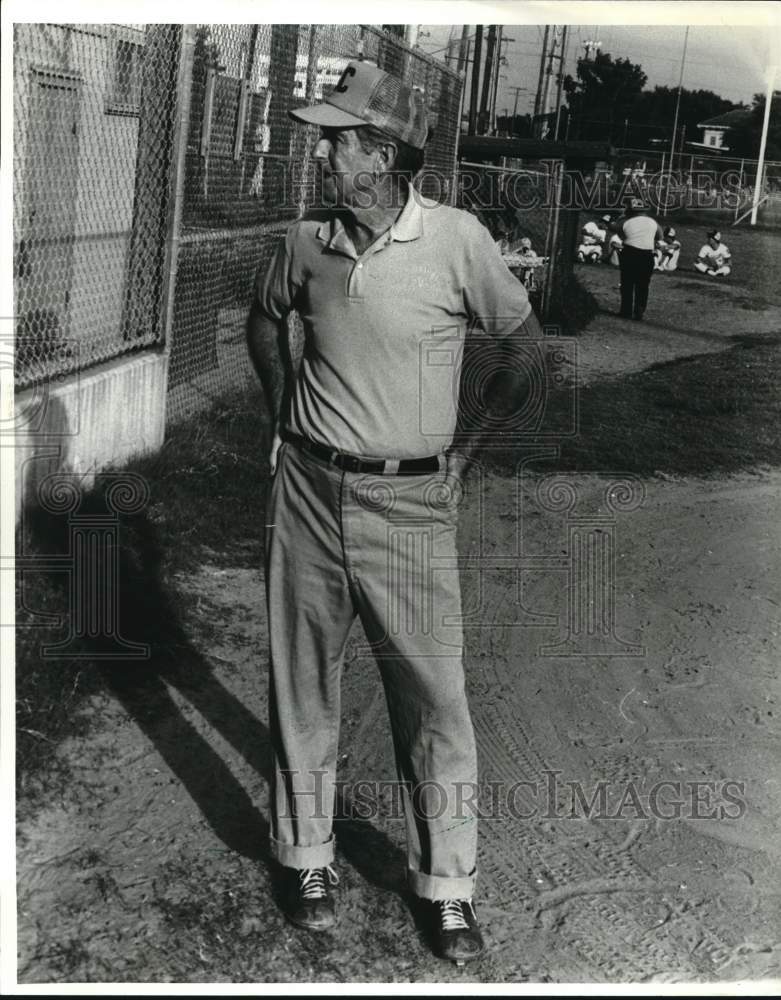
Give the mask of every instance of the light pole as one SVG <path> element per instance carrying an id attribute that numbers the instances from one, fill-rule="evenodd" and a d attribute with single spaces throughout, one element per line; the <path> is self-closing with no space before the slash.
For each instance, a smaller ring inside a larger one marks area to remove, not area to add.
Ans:
<path id="1" fill-rule="evenodd" d="M 764 163 L 772 100 L 774 91 L 774 83 L 778 67 L 774 64 L 770 69 L 768 76 L 768 85 L 760 145 L 751 214 L 751 225 L 756 225 L 758 207 L 760 200 L 760 191 L 762 183 Z"/>
<path id="2" fill-rule="evenodd" d="M 586 54 L 585 57 L 586 61 L 590 61 L 591 54 L 592 50 L 596 53 L 600 49 L 602 45 L 602 41 L 592 40 L 587 40 L 584 44 Z"/>
<path id="3" fill-rule="evenodd" d="M 689 29 L 687 25 L 685 32 L 684 42 L 675 111 L 673 129 L 670 152 L 670 158 L 665 201 L 663 214 L 666 216 L 669 197 L 670 182 L 674 161 L 678 121 L 684 72 Z"/>

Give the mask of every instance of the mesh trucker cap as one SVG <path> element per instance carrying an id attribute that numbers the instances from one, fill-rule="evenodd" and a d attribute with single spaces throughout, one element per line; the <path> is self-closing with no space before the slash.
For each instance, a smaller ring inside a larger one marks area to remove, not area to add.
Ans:
<path id="1" fill-rule="evenodd" d="M 328 128 L 346 128 L 371 124 L 415 148 L 422 149 L 426 141 L 428 125 L 422 92 L 409 87 L 398 78 L 367 62 L 350 60 L 332 91 L 321 104 L 291 110 L 287 113 L 295 120 Z"/>

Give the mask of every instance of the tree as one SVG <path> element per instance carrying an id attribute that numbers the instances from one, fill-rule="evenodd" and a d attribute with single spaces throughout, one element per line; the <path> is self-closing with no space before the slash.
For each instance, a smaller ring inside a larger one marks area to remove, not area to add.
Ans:
<path id="1" fill-rule="evenodd" d="M 613 59 L 609 53 L 598 52 L 594 61 L 582 58 L 577 61 L 576 78 L 566 75 L 563 86 L 571 116 L 570 138 L 610 141 L 622 141 L 624 122 L 647 81 L 647 77 L 640 65 L 623 58 Z"/>
<path id="2" fill-rule="evenodd" d="M 631 148 L 648 148 L 651 139 L 664 140 L 660 147 L 669 151 L 678 93 L 677 87 L 657 86 L 652 90 L 646 90 L 638 95 L 633 106 L 628 111 L 619 144 Z M 734 105 L 710 90 L 688 90 L 683 87 L 681 91 L 676 148 L 679 148 L 683 131 L 689 141 L 700 140 L 699 124 L 709 119 L 732 109 Z"/>
<path id="3" fill-rule="evenodd" d="M 746 120 L 728 131 L 725 142 L 730 148 L 730 156 L 757 159 L 759 150 L 767 95 L 758 93 L 754 95 L 750 113 Z M 781 160 L 781 91 L 774 91 L 771 106 L 765 159 L 770 160 Z"/>

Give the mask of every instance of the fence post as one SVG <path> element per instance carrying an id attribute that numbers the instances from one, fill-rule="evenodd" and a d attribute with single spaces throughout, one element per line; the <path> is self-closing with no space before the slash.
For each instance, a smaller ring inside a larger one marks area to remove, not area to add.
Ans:
<path id="1" fill-rule="evenodd" d="M 450 203 L 454 207 L 458 205 L 458 189 L 460 181 L 459 156 L 459 143 L 466 79 L 466 72 L 459 73 L 460 91 L 458 106 L 458 115 L 453 155 L 453 166 L 452 179 L 453 187 L 451 192 Z"/>
<path id="2" fill-rule="evenodd" d="M 280 190 L 269 176 L 269 166 L 273 165 L 282 170 L 284 179 L 282 186 L 287 209 L 296 208 L 291 199 L 290 180 L 291 153 L 293 138 L 292 126 L 287 117 L 287 110 L 291 106 L 294 89 L 299 28 L 297 24 L 273 24 L 271 33 L 269 63 L 269 84 L 270 98 L 268 118 L 270 132 L 267 164 L 264 169 L 263 188 L 263 198 L 265 206 L 280 210 Z"/>
<path id="3" fill-rule="evenodd" d="M 180 42 L 179 72 L 177 82 L 177 108 L 172 159 L 174 167 L 171 179 L 171 192 L 168 217 L 168 233 L 166 243 L 166 263 L 162 293 L 163 335 L 163 345 L 166 351 L 170 351 L 172 332 L 177 266 L 183 207 L 186 158 L 192 84 L 192 74 L 195 39 L 194 26 L 184 24 Z"/>
<path id="4" fill-rule="evenodd" d="M 298 213 L 300 217 L 306 210 L 309 200 L 308 195 L 312 193 L 309 185 L 311 162 L 312 144 L 308 129 L 302 127 L 301 132 L 302 136 L 300 150 L 295 157 L 293 167 L 301 172 L 298 181 Z M 309 40 L 304 102 L 307 106 L 316 102 L 316 94 L 319 58 L 319 47 L 318 28 L 317 24 L 311 24 L 309 30 Z M 314 191 L 314 176 L 312 187 Z"/>
<path id="5" fill-rule="evenodd" d="M 182 52 L 182 25 L 149 24 L 146 32 L 142 76 L 132 225 L 130 239 L 122 331 L 124 342 L 133 341 L 151 330 L 161 337 L 164 328 L 163 298 L 165 267 L 168 255 L 169 210 L 172 169 L 175 163 L 176 91 Z"/>
<path id="6" fill-rule="evenodd" d="M 549 250 L 541 307 L 542 319 L 547 318 L 550 309 L 552 286 L 556 269 L 556 259 L 559 216 L 561 209 L 561 196 L 565 164 L 563 160 L 558 160 L 554 168 L 557 172 L 554 190 L 554 199 L 549 217 L 548 232 L 546 236 L 546 250 Z"/>
<path id="7" fill-rule="evenodd" d="M 736 198 L 735 215 L 733 225 L 737 222 L 740 207 L 741 195 L 743 189 L 744 167 L 745 161 L 742 157 L 740 168 L 740 174 L 738 190 L 738 197 Z"/>

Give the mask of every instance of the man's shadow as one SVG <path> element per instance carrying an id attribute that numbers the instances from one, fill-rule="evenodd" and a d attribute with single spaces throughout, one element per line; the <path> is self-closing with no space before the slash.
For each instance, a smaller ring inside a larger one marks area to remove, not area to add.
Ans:
<path id="1" fill-rule="evenodd" d="M 174 699 L 172 689 L 184 697 L 266 782 L 271 782 L 272 762 L 268 729 L 247 706 L 218 680 L 210 663 L 188 635 L 162 576 L 163 553 L 154 524 L 144 510 L 137 514 L 121 515 L 116 555 L 119 581 L 118 631 L 125 642 L 146 644 L 149 648 L 148 658 L 96 660 L 95 665 L 106 687 L 145 734 L 195 802 L 215 833 L 230 849 L 265 865 L 275 881 L 280 873 L 269 852 L 269 822 L 206 739 L 184 715 Z M 342 789 L 337 804 L 335 830 L 339 850 L 346 861 L 374 886 L 401 892 L 405 859 L 402 852 L 367 820 L 355 816 L 350 799 Z M 70 549 L 68 518 L 39 509 L 26 512 L 26 522 L 36 552 L 65 555 Z M 97 489 L 84 496 L 78 515 L 106 513 L 106 500 Z M 84 655 L 90 654 L 91 642 L 85 638 Z"/>

